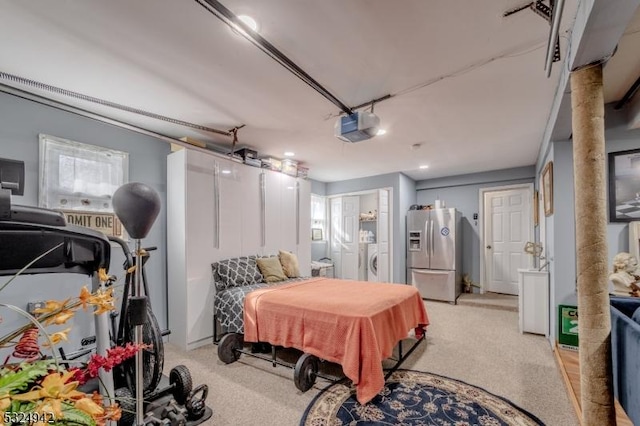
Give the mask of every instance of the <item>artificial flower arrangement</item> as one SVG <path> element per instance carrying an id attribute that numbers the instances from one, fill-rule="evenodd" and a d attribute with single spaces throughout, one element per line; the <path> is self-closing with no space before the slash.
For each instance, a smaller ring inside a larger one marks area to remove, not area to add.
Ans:
<path id="1" fill-rule="evenodd" d="M 56 357 L 46 359 L 39 349 L 38 338 L 41 334 L 48 341 L 42 345 L 53 349 L 57 343 L 67 340 L 70 328 L 50 333 L 44 328 L 50 326 L 64 326 L 79 308 L 86 310 L 94 306 L 94 314 L 99 315 L 114 310 L 113 286 L 107 288 L 102 285 L 93 294 L 84 286 L 77 297 L 59 301 L 53 300 L 47 301 L 44 307 L 35 311 L 35 318 L 16 306 L 0 303 L 4 307 L 11 309 L 30 319 L 31 322 L 0 338 L 0 348 L 13 347 L 13 351 L 0 367 L 0 426 L 18 424 L 45 425 L 105 425 L 107 421 L 119 421 L 122 411 L 110 394 L 108 404 L 104 404 L 104 396 L 96 392 L 88 394 L 79 390 L 79 386 L 96 377 L 101 369 L 108 372 L 143 349 L 144 345 L 127 344 L 108 349 L 105 357 L 94 353 L 85 366 L 73 367 L 58 361 Z M 0 292 L 14 279 L 42 256 L 40 256 L 15 275 L 0 287 Z M 107 276 L 105 269 L 100 269 L 99 274 L 102 284 L 115 278 Z M 18 363 L 8 363 L 12 358 L 23 360 Z"/>

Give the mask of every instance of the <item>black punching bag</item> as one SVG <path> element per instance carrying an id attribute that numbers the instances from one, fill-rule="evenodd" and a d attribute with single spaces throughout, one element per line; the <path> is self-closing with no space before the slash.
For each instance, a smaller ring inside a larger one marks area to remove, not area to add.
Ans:
<path id="1" fill-rule="evenodd" d="M 134 239 L 141 239 L 146 237 L 157 217 L 160 210 L 161 202 L 158 193 L 153 189 L 147 185 L 137 182 L 132 182 L 123 185 L 117 189 L 113 196 L 113 205 L 115 213 L 123 225 L 130 237 Z"/>

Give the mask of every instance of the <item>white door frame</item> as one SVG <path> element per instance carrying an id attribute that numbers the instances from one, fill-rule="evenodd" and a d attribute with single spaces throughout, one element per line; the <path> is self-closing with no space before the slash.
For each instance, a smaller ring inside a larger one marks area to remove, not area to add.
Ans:
<path id="1" fill-rule="evenodd" d="M 393 187 L 381 187 L 381 188 L 336 194 L 328 195 L 325 196 L 329 202 L 326 204 L 330 205 L 330 198 L 348 196 L 376 194 L 378 190 L 389 190 L 389 282 L 395 282 L 393 277 L 394 267 L 394 230 L 393 232 L 394 217 L 396 214 L 393 203 Z"/>
<path id="2" fill-rule="evenodd" d="M 479 222 L 480 272 L 480 293 L 485 293 L 486 284 L 486 273 L 485 269 L 486 259 L 486 250 L 482 249 L 485 247 L 484 238 L 485 219 L 484 214 L 484 205 L 485 193 L 509 190 L 515 190 L 524 189 L 528 190 L 530 199 L 531 200 L 533 199 L 534 189 L 534 183 L 528 183 L 526 184 L 520 184 L 481 188 L 479 190 Z M 533 215 L 530 213 L 529 234 L 528 241 L 533 241 L 534 232 Z M 528 204 L 532 205 L 531 202 Z"/>

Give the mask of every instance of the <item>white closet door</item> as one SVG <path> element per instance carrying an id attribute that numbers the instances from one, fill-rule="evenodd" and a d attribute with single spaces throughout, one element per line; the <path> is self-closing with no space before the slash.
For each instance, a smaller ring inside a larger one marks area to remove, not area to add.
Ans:
<path id="1" fill-rule="evenodd" d="M 330 247 L 331 255 L 334 265 L 334 273 L 336 278 L 342 278 L 342 272 L 341 268 L 342 262 L 342 244 L 341 235 L 343 231 L 342 228 L 342 200 L 341 196 L 336 198 L 331 198 L 330 201 L 331 234 Z"/>
<path id="2" fill-rule="evenodd" d="M 167 225 L 167 279 L 168 291 L 167 295 L 169 307 L 168 324 L 172 332 L 169 336 L 169 341 L 184 349 L 187 344 L 187 334 L 188 324 L 186 315 L 172 315 L 171 312 L 186 312 L 188 294 L 184 291 L 187 287 L 185 280 L 187 267 L 186 248 L 186 229 L 183 225 L 186 221 L 187 183 L 186 156 L 186 150 L 170 153 L 167 159 Z"/>
<path id="3" fill-rule="evenodd" d="M 242 185 L 240 179 L 240 170 L 242 166 L 230 160 L 220 159 L 216 159 L 217 163 L 219 176 L 219 213 L 220 217 L 219 232 L 220 232 L 219 249 L 220 259 L 236 257 L 242 255 L 242 239 L 241 232 L 243 227 L 242 218 L 242 206 L 243 202 Z"/>
<path id="4" fill-rule="evenodd" d="M 186 260 L 186 283 L 174 282 L 169 285 L 185 286 L 186 300 L 186 309 L 179 315 L 179 310 L 169 312 L 169 316 L 182 315 L 186 316 L 186 346 L 190 345 L 204 337 L 212 334 L 212 307 L 214 291 L 211 285 L 211 263 L 219 258 L 220 250 L 215 244 L 215 235 L 217 231 L 216 216 L 215 157 L 201 154 L 190 150 L 186 150 L 186 198 L 185 202 L 186 214 L 185 222 L 186 230 L 185 234 L 186 244 L 185 256 Z M 168 223 L 169 228 L 173 225 Z"/>
<path id="5" fill-rule="evenodd" d="M 298 205 L 299 209 L 298 214 L 297 254 L 299 263 L 300 273 L 303 276 L 311 276 L 310 266 L 311 262 L 311 236 L 310 232 L 311 226 L 311 184 L 308 180 L 298 179 Z"/>
<path id="6" fill-rule="evenodd" d="M 242 255 L 258 254 L 262 253 L 261 241 L 262 225 L 260 178 L 262 171 L 260 168 L 252 167 L 242 167 L 238 176 L 240 184 L 239 194 L 241 198 L 240 211 L 239 213 L 242 217 L 242 227 L 241 231 L 242 243 Z"/>
<path id="7" fill-rule="evenodd" d="M 389 234 L 390 221 L 389 218 L 389 190 L 378 190 L 378 210 L 377 233 L 378 257 L 378 282 L 390 282 L 390 257 L 389 253 L 390 249 Z"/>
<path id="8" fill-rule="evenodd" d="M 275 254 L 277 254 L 277 250 L 284 250 L 293 252 L 297 252 L 297 228 L 298 216 L 297 183 L 296 178 L 285 174 L 281 174 L 281 192 L 280 215 L 280 226 L 281 232 L 280 245 L 276 250 Z"/>
<path id="9" fill-rule="evenodd" d="M 262 252 L 263 255 L 273 255 L 277 254 L 279 249 L 282 245 L 282 229 L 281 212 L 282 190 L 282 174 L 277 172 L 269 171 L 264 172 L 265 187 L 264 191 L 265 199 L 264 201 L 265 227 L 264 231 L 265 239 Z"/>
<path id="10" fill-rule="evenodd" d="M 359 196 L 342 197 L 342 230 L 340 237 L 342 248 L 342 255 L 341 259 L 342 263 L 342 278 L 357 280 L 358 276 L 359 237 Z"/>

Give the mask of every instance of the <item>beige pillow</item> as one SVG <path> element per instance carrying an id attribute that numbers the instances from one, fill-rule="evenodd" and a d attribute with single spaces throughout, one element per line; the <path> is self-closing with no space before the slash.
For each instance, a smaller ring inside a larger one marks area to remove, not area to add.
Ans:
<path id="1" fill-rule="evenodd" d="M 283 270 L 279 259 L 276 255 L 272 257 L 260 258 L 259 257 L 256 261 L 259 269 L 264 278 L 264 282 L 276 282 L 288 279 Z"/>
<path id="2" fill-rule="evenodd" d="M 297 256 L 293 253 L 281 250 L 280 249 L 278 257 L 284 272 L 287 277 L 291 278 L 300 277 L 299 266 Z"/>

